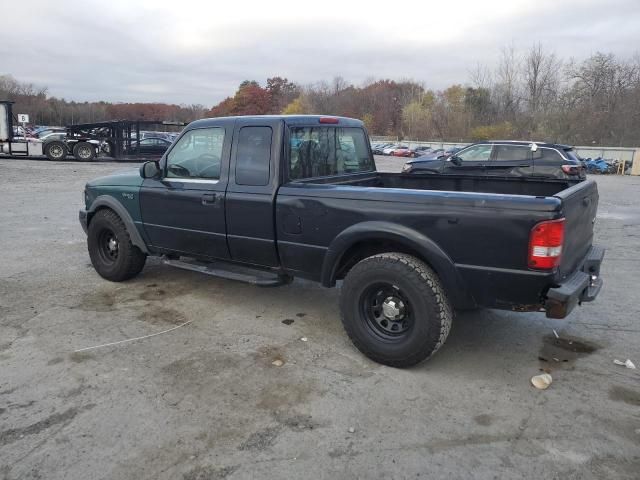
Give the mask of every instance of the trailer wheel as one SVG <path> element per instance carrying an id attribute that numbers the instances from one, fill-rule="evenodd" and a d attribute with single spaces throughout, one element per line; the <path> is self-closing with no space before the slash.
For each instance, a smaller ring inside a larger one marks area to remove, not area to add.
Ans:
<path id="1" fill-rule="evenodd" d="M 96 155 L 95 148 L 93 145 L 87 142 L 78 142 L 73 148 L 73 153 L 76 160 L 81 161 L 90 161 L 94 159 Z"/>
<path id="2" fill-rule="evenodd" d="M 63 142 L 59 141 L 51 141 L 44 146 L 44 152 L 48 159 L 54 161 L 63 160 L 67 157 L 68 151 L 66 146 Z"/>
<path id="3" fill-rule="evenodd" d="M 453 316 L 451 306 L 436 273 L 422 261 L 410 255 L 399 253 L 383 253 L 366 258 L 358 263 L 348 272 L 342 287 L 340 302 L 343 326 L 354 344 L 362 353 L 376 362 L 395 367 L 409 367 L 429 358 L 443 345 L 450 331 Z"/>

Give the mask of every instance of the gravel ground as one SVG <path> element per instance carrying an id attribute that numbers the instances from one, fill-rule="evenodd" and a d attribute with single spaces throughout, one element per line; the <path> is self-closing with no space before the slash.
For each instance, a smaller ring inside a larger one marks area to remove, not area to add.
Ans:
<path id="1" fill-rule="evenodd" d="M 408 371 L 392 369 L 368 361 L 350 344 L 340 325 L 337 303 L 339 291 L 299 280 L 287 287 L 263 289 L 166 267 L 150 260 L 140 277 L 120 285 L 102 280 L 91 267 L 77 214 L 85 181 L 127 167 L 111 163 L 62 163 L 0 159 L 0 248 L 4 253 L 0 266 L 0 479 L 53 479 L 386 478 L 638 478 L 640 470 L 640 335 L 638 298 L 640 261 L 640 177 L 597 177 L 601 197 L 596 239 L 609 247 L 602 272 L 606 286 L 597 301 L 577 309 L 566 321 L 546 319 L 543 314 L 487 310 L 457 314 L 449 340 L 432 360 Z M 76 349 L 164 331 L 188 321 L 193 322 L 163 335 L 83 353 L 73 353 Z M 554 382 L 546 392 L 533 389 L 528 380 L 542 368 L 551 368 Z M 633 371 L 613 364 L 613 359 L 632 359 L 639 368 Z M 381 169 L 399 169 L 404 160 L 382 159 Z"/>

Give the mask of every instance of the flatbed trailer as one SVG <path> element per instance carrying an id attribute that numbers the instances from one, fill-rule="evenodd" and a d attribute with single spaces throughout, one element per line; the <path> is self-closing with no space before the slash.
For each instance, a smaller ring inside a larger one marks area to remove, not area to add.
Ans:
<path id="1" fill-rule="evenodd" d="M 0 154 L 11 156 L 38 157 L 45 156 L 51 160 L 64 161 L 71 155 L 78 161 L 92 161 L 101 155 L 121 161 L 141 161 L 160 157 L 140 152 L 141 132 L 146 129 L 160 126 L 164 128 L 171 127 L 184 127 L 187 123 L 174 121 L 152 120 L 118 120 L 70 125 L 66 126 L 66 138 L 52 140 L 44 142 L 38 139 L 15 138 L 13 134 L 14 118 L 12 110 L 14 101 L 0 101 Z"/>

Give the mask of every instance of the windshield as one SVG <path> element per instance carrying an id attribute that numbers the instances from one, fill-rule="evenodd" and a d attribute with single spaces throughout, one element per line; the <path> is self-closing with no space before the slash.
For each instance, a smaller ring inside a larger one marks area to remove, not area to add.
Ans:
<path id="1" fill-rule="evenodd" d="M 289 145 L 289 179 L 298 179 L 323 176 L 373 171 L 374 165 L 368 146 L 368 141 L 362 128 L 323 127 L 292 127 Z"/>

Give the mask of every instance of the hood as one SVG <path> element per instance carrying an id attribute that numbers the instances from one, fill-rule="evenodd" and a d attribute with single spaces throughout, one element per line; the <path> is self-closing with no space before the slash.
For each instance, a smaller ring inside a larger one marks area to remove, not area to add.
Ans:
<path id="1" fill-rule="evenodd" d="M 144 179 L 140 176 L 139 169 L 129 169 L 116 172 L 110 175 L 97 178 L 92 180 L 87 183 L 87 187 L 112 186 L 131 186 L 133 187 L 141 185 Z"/>
<path id="2" fill-rule="evenodd" d="M 423 160 L 419 158 L 410 162 L 408 162 L 411 166 L 411 170 L 430 170 L 439 171 L 441 168 L 445 159 L 444 157 L 437 159 L 427 159 Z"/>

